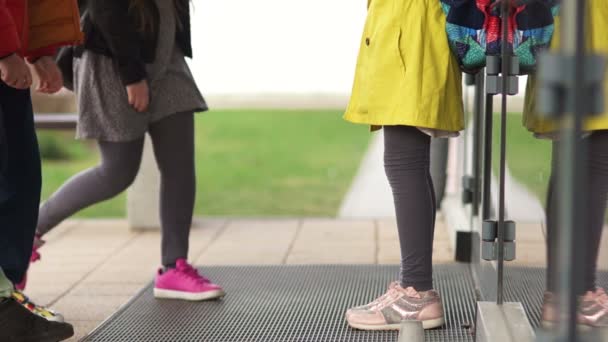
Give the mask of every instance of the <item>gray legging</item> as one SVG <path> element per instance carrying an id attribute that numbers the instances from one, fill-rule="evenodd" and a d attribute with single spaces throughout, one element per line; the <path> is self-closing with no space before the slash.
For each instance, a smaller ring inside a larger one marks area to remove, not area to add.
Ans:
<path id="1" fill-rule="evenodd" d="M 432 272 L 432 256 L 436 207 L 435 195 L 430 172 L 430 137 L 413 127 L 405 126 L 384 126 L 385 152 L 384 157 L 385 171 L 393 192 L 400 243 L 401 253 L 401 285 L 405 287 L 411 286 L 420 291 L 425 291 L 433 288 Z"/>
<path id="2" fill-rule="evenodd" d="M 172 266 L 178 258 L 187 258 L 189 237 L 195 196 L 194 130 L 193 112 L 175 114 L 150 125 L 149 132 L 153 143 L 155 156 L 161 175 L 160 212 L 162 228 L 162 243 L 161 252 L 163 265 Z M 139 169 L 143 149 L 144 137 L 137 140 L 128 142 L 98 142 L 101 158 L 101 164 L 75 176 L 62 186 L 41 208 L 37 230 L 39 234 L 45 234 L 65 219 L 88 206 L 111 198 L 121 193 L 134 181 Z"/>
<path id="3" fill-rule="evenodd" d="M 588 149 L 587 153 L 588 169 L 586 180 L 586 195 L 587 221 L 585 226 L 577 227 L 584 230 L 588 240 L 583 258 L 584 284 L 582 291 L 595 290 L 596 280 L 597 262 L 604 223 L 608 191 L 608 131 L 595 131 L 588 139 Z M 558 219 L 557 214 L 559 210 L 557 201 L 559 197 L 555 190 L 556 173 L 560 162 L 557 156 L 559 144 L 554 142 L 553 150 L 552 174 L 549 187 L 547 205 L 547 234 L 548 256 L 547 289 L 555 292 L 555 284 L 553 284 L 553 276 L 556 266 L 552 260 L 557 250 L 555 232 L 557 228 L 556 223 Z"/>

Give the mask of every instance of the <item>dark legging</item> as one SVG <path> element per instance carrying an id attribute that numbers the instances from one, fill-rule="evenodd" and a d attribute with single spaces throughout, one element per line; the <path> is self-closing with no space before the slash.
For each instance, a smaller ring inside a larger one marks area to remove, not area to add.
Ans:
<path id="1" fill-rule="evenodd" d="M 0 266 L 8 278 L 14 283 L 21 282 L 28 267 L 32 249 L 41 189 L 41 168 L 38 145 L 35 129 L 30 94 L 29 90 L 19 90 L 12 88 L 0 81 L 0 128 L 3 132 L 0 146 Z"/>
<path id="2" fill-rule="evenodd" d="M 432 273 L 432 255 L 436 208 L 435 196 L 430 171 L 430 137 L 413 127 L 405 126 L 384 126 L 385 146 L 384 162 L 386 174 L 393 192 L 400 243 L 401 253 L 401 286 L 406 287 L 413 287 L 419 291 L 425 291 L 433 288 Z"/>
<path id="3" fill-rule="evenodd" d="M 577 227 L 577 229 L 586 229 L 585 234 L 589 242 L 585 245 L 584 266 L 584 291 L 595 290 L 596 284 L 596 277 L 597 263 L 604 222 L 608 191 L 608 131 L 596 131 L 588 139 L 588 173 L 586 179 L 586 217 L 587 221 L 585 226 Z M 559 196 L 556 192 L 555 184 L 557 177 L 556 173 L 560 163 L 557 157 L 559 144 L 554 142 L 553 150 L 552 174 L 549 187 L 547 205 L 548 274 L 547 287 L 549 291 L 555 291 L 555 284 L 553 284 L 553 277 L 556 266 L 553 262 L 557 248 L 555 248 L 556 240 L 555 232 L 557 228 L 556 223 L 559 218 L 556 214 L 559 212 L 558 203 Z"/>
<path id="4" fill-rule="evenodd" d="M 150 125 L 149 132 L 153 143 L 155 155 L 161 176 L 160 205 L 160 212 L 162 228 L 162 241 L 161 252 L 163 265 L 172 266 L 178 258 L 187 258 L 189 234 L 195 197 L 194 131 L 193 112 L 175 114 Z M 41 234 L 45 234 L 65 219 L 88 206 L 111 198 L 121 193 L 134 181 L 140 165 L 144 142 L 143 138 L 128 142 L 98 142 L 101 158 L 100 164 L 75 176 L 62 186 L 40 209 L 40 217 L 37 230 Z"/>

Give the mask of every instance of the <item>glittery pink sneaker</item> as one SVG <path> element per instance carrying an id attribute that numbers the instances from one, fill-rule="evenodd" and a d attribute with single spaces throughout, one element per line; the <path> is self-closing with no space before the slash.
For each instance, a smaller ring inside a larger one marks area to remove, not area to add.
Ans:
<path id="1" fill-rule="evenodd" d="M 608 296 L 603 288 L 597 288 L 595 292 L 589 290 L 585 295 L 578 297 L 579 304 L 577 316 L 577 325 L 582 329 L 591 327 L 600 328 L 608 328 Z M 559 316 L 555 296 L 551 293 L 546 292 L 544 297 L 543 312 L 543 325 L 547 327 L 551 327 L 556 324 Z"/>
<path id="2" fill-rule="evenodd" d="M 608 296 L 603 288 L 597 288 L 595 292 L 588 291 L 580 300 L 580 305 L 579 312 L 584 318 L 584 323 L 589 326 L 599 328 L 608 328 Z"/>
<path id="3" fill-rule="evenodd" d="M 222 297 L 226 294 L 221 287 L 213 283 L 208 279 L 202 276 L 184 259 L 178 259 L 174 269 L 165 270 L 159 269 L 158 273 L 155 280 L 154 294 L 155 298 L 170 299 L 177 299 L 191 301 L 200 301 L 214 299 Z"/>
<path id="4" fill-rule="evenodd" d="M 31 257 L 30 258 L 30 264 L 31 264 L 41 259 L 41 255 L 38 250 L 41 247 L 45 244 L 45 242 L 38 233 L 37 235 L 36 233 L 34 240 L 33 248 Z M 26 273 L 21 282 L 15 285 L 15 288 L 20 291 L 24 291 L 26 287 L 27 283 L 27 273 Z"/>
<path id="5" fill-rule="evenodd" d="M 436 291 L 432 290 L 420 292 L 411 287 L 403 288 L 397 283 L 392 283 L 386 293 L 372 302 L 366 305 L 353 308 L 347 311 L 346 316 L 346 320 L 351 327 L 362 330 L 399 330 L 403 321 L 406 320 L 421 321 L 424 329 L 431 329 L 439 327 L 444 324 L 444 313 L 440 296 Z"/>

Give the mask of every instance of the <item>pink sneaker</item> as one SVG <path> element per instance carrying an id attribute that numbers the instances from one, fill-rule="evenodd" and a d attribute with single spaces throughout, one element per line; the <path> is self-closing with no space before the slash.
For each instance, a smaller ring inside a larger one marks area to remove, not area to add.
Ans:
<path id="1" fill-rule="evenodd" d="M 176 263 L 176 268 L 164 271 L 160 268 L 155 280 L 154 294 L 155 298 L 172 299 L 178 299 L 192 301 L 198 301 L 214 299 L 222 297 L 226 294 L 222 288 L 201 275 L 184 259 L 178 259 Z"/>
<path id="2" fill-rule="evenodd" d="M 34 240 L 33 248 L 31 257 L 30 258 L 30 264 L 35 262 L 41 259 L 41 255 L 38 251 L 39 248 L 43 246 L 45 242 L 38 233 L 37 235 L 36 233 Z M 26 274 L 21 282 L 15 285 L 15 288 L 20 291 L 24 291 L 26 287 L 27 283 L 27 272 Z"/>
<path id="3" fill-rule="evenodd" d="M 580 313 L 584 318 L 584 323 L 589 326 L 599 328 L 608 328 L 608 296 L 603 288 L 597 288 L 595 292 L 590 291 L 580 299 L 580 307 L 579 309 Z"/>
<path id="4" fill-rule="evenodd" d="M 554 327 L 557 323 L 559 319 L 559 313 L 557 305 L 557 299 L 554 293 L 548 291 L 544 293 L 542 311 L 542 324 L 545 328 L 549 329 Z M 584 318 L 579 312 L 577 315 L 577 324 L 580 328 L 584 328 Z"/>
<path id="5" fill-rule="evenodd" d="M 383 295 L 369 304 L 353 308 L 347 311 L 346 316 L 347 323 L 353 328 L 363 330 L 400 330 L 403 320 L 421 321 L 424 329 L 431 329 L 439 327 L 444 324 L 444 312 L 440 296 L 436 291 L 432 290 L 420 292 L 411 287 L 405 289 L 395 282 L 390 285 L 388 291 Z"/>
<path id="6" fill-rule="evenodd" d="M 577 316 L 577 324 L 580 329 L 587 329 L 590 327 L 604 328 L 608 327 L 608 296 L 602 288 L 597 288 L 595 292 L 589 291 L 584 295 L 579 297 L 579 306 Z M 556 306 L 557 305 L 555 297 L 552 293 L 547 292 L 544 297 L 543 312 L 543 325 L 548 328 L 551 328 L 557 322 L 559 315 Z"/>

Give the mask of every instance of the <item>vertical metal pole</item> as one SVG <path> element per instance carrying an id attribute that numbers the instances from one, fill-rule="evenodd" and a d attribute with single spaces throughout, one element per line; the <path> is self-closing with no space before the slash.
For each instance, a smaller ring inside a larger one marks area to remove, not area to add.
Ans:
<path id="1" fill-rule="evenodd" d="M 579 265 L 577 256 L 584 250 L 580 248 L 580 235 L 574 233 L 574 229 L 583 219 L 581 197 L 585 168 L 581 137 L 584 108 L 583 98 L 584 94 L 584 58 L 585 54 L 584 33 L 585 0 L 564 0 L 562 11 L 562 34 L 561 49 L 564 56 L 574 57 L 573 73 L 568 75 L 569 81 L 567 92 L 570 92 L 573 103 L 573 113 L 564 113 L 562 122 L 563 138 L 560 150 L 561 166 L 558 171 L 559 221 L 558 219 L 559 248 L 557 268 L 561 271 L 556 273 L 560 310 L 566 315 L 560 315 L 559 334 L 566 341 L 577 341 L 577 331 L 576 327 L 578 283 L 582 280 L 576 276 L 576 266 Z"/>
<path id="2" fill-rule="evenodd" d="M 486 100 L 484 120 L 485 124 L 484 137 L 484 160 L 483 183 L 483 195 L 482 218 L 482 222 L 490 219 L 492 207 L 492 163 L 493 131 L 493 119 L 494 115 L 493 110 L 493 95 L 487 95 Z"/>
<path id="3" fill-rule="evenodd" d="M 504 244 L 505 222 L 505 181 L 506 147 L 506 126 L 507 104 L 508 80 L 510 73 L 510 56 L 511 52 L 509 47 L 508 38 L 509 38 L 508 31 L 510 7 L 510 1 L 501 1 L 502 30 L 501 59 L 502 86 L 501 93 L 502 99 L 501 110 L 500 147 L 499 205 L 498 212 L 498 236 L 497 285 L 497 304 L 502 305 L 504 301 L 503 291 L 504 269 Z"/>
<path id="4" fill-rule="evenodd" d="M 482 160 L 481 155 L 483 148 L 482 142 L 483 126 L 483 115 L 482 102 L 484 91 L 483 86 L 483 82 L 479 80 L 484 78 L 481 72 L 475 76 L 475 88 L 474 109 L 473 116 L 474 120 L 473 151 L 473 178 L 474 182 L 472 208 L 472 216 L 476 217 L 479 216 L 481 197 L 481 191 L 480 182 L 482 178 L 481 171 L 481 166 Z"/>

